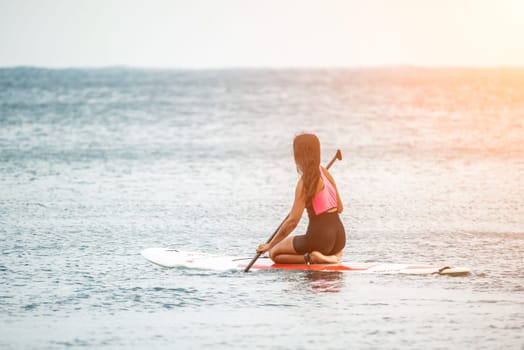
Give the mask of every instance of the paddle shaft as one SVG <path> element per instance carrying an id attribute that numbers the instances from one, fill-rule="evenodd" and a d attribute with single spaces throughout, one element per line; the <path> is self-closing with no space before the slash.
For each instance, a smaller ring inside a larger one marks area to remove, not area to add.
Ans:
<path id="1" fill-rule="evenodd" d="M 335 155 L 331 160 L 326 167 L 328 170 L 337 159 L 342 160 L 342 155 L 340 150 L 337 150 L 336 154 Z M 271 241 L 275 236 L 278 232 L 284 223 L 289 217 L 289 213 L 286 217 L 280 224 L 274 232 L 267 241 L 266 244 L 271 242 Z M 252 266 L 258 259 L 262 254 L 263 253 L 257 253 L 255 257 L 249 263 L 244 270 L 244 272 L 248 272 Z"/>

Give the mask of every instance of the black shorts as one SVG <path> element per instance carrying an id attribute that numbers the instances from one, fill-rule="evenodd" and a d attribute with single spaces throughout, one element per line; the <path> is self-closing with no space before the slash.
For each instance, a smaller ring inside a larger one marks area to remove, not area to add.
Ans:
<path id="1" fill-rule="evenodd" d="M 317 251 L 325 255 L 333 255 L 339 252 L 345 247 L 346 239 L 345 230 L 337 212 L 332 213 L 324 213 L 317 216 L 311 216 L 307 230 L 305 235 L 298 235 L 293 238 L 293 246 L 296 252 L 299 254 L 311 253 L 313 251 Z"/>

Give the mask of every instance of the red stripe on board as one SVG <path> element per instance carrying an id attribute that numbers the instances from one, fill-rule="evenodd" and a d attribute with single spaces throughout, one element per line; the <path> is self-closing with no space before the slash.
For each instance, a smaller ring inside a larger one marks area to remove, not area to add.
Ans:
<path id="1" fill-rule="evenodd" d="M 296 270 L 301 270 L 324 271 L 347 271 L 351 270 L 355 271 L 360 270 L 367 270 L 372 266 L 362 267 L 350 267 L 342 265 L 332 265 L 314 264 L 310 265 L 302 264 L 273 264 L 271 265 L 255 265 L 251 268 L 260 270 L 265 269 L 273 269 Z"/>

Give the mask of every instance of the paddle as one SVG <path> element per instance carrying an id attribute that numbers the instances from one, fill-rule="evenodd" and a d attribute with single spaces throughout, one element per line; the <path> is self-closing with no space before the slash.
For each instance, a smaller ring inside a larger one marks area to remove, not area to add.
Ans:
<path id="1" fill-rule="evenodd" d="M 337 150 L 336 154 L 335 155 L 331 160 L 326 167 L 326 169 L 329 169 L 335 161 L 336 160 L 342 160 L 342 155 L 340 150 Z M 252 266 L 261 255 L 263 253 L 257 253 L 255 257 L 249 263 L 244 270 L 244 272 L 248 272 Z M 269 243 L 274 237 L 280 229 L 281 227 L 288 218 L 289 214 L 286 217 L 280 224 L 271 236 L 267 241 L 266 243 Z"/>

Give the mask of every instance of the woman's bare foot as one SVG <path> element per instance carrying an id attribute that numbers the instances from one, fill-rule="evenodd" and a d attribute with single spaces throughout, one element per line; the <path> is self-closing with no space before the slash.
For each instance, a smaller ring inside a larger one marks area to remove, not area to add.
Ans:
<path id="1" fill-rule="evenodd" d="M 341 262 L 341 258 L 342 252 L 340 252 L 334 255 L 325 255 L 317 251 L 314 251 L 310 253 L 310 259 L 313 264 L 340 264 Z"/>

